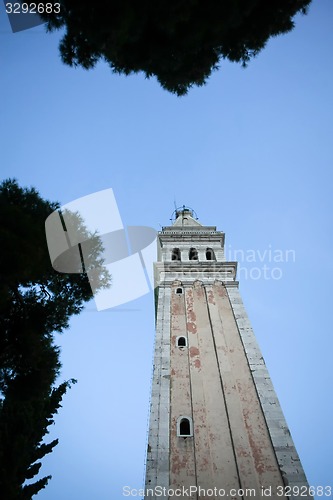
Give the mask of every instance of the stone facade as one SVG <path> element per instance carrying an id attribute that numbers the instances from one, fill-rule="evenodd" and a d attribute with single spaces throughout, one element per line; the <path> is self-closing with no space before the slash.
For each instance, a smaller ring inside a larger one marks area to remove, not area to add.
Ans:
<path id="1" fill-rule="evenodd" d="M 307 487 L 306 478 L 239 293 L 236 278 L 237 263 L 224 261 L 224 233 L 217 231 L 215 227 L 203 226 L 193 218 L 191 210 L 185 209 L 178 212 L 174 225 L 163 228 L 159 235 L 159 252 L 155 270 L 157 297 L 156 334 L 150 420 L 146 470 L 146 498 L 169 498 L 159 494 L 163 487 L 181 492 L 185 488 L 188 492 L 179 498 L 204 499 L 204 494 L 198 495 L 199 486 L 204 493 L 213 489 L 224 491 L 229 498 L 238 499 L 249 497 L 263 498 L 263 488 L 273 498 L 281 498 L 281 492 L 288 492 L 287 498 L 294 498 L 292 487 Z M 206 494 L 208 498 L 219 498 L 218 494 Z"/>

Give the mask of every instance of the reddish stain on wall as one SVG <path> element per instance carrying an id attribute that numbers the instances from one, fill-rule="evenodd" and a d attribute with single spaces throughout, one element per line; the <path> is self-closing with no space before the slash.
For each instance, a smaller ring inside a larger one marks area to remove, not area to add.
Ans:
<path id="1" fill-rule="evenodd" d="M 199 369 L 201 367 L 201 363 L 199 359 L 196 359 L 194 362 L 194 364 L 195 368 Z"/>
<path id="2" fill-rule="evenodd" d="M 188 332 L 195 334 L 197 332 L 197 328 L 195 323 L 189 322 L 187 324 L 187 328 Z"/>
<path id="3" fill-rule="evenodd" d="M 208 291 L 207 295 L 208 297 L 208 302 L 211 304 L 215 305 L 214 295 L 212 291 Z"/>
<path id="4" fill-rule="evenodd" d="M 198 356 L 199 354 L 199 349 L 197 347 L 193 346 L 189 349 L 190 355 L 190 357 Z"/>

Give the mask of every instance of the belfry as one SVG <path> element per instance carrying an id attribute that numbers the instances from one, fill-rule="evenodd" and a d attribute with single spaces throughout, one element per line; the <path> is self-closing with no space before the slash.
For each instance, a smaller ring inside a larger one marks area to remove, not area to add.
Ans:
<path id="1" fill-rule="evenodd" d="M 158 235 L 158 261 L 155 265 L 156 293 L 156 334 L 146 470 L 146 498 L 171 498 L 174 492 L 181 498 L 220 498 L 224 496 L 239 500 L 251 496 L 255 498 L 299 498 L 301 490 L 303 498 L 312 498 L 307 492 L 307 481 L 298 455 L 240 296 L 236 279 L 237 262 L 226 262 L 224 255 L 224 233 L 211 226 L 204 226 L 197 219 L 192 209 L 183 206 L 175 211 L 172 225 L 163 228 Z"/>

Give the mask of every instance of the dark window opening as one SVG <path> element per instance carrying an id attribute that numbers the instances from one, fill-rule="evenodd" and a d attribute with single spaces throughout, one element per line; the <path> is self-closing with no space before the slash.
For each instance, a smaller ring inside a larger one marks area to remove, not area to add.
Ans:
<path id="1" fill-rule="evenodd" d="M 179 431 L 179 435 L 183 437 L 187 436 L 191 436 L 191 432 L 190 423 L 189 419 L 185 418 L 182 418 L 180 422 Z"/>
<path id="2" fill-rule="evenodd" d="M 172 250 L 171 259 L 172 261 L 176 260 L 180 261 L 181 260 L 181 256 L 179 248 L 175 248 Z"/>
<path id="3" fill-rule="evenodd" d="M 177 288 L 176 291 L 177 294 L 182 294 L 183 292 L 182 288 Z"/>
<path id="4" fill-rule="evenodd" d="M 215 260 L 215 255 L 213 249 L 209 248 L 207 248 L 206 253 L 206 259 L 209 260 Z"/>
<path id="5" fill-rule="evenodd" d="M 177 340 L 177 346 L 180 347 L 186 347 L 187 343 L 186 342 L 186 338 L 184 337 L 179 337 Z"/>
<path id="6" fill-rule="evenodd" d="M 198 253 L 196 249 L 195 248 L 191 248 L 189 252 L 189 260 L 198 260 Z"/>

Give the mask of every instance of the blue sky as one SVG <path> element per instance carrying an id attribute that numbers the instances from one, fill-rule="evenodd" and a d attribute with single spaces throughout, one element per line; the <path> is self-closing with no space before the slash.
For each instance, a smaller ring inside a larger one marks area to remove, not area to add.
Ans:
<path id="1" fill-rule="evenodd" d="M 58 55 L 59 34 L 45 34 L 43 26 L 13 34 L 3 8 L 0 13 L 1 109 L 1 178 L 16 177 L 22 186 L 35 186 L 43 197 L 65 203 L 102 189 L 113 188 L 124 224 L 149 226 L 157 229 L 168 224 L 175 203 L 194 207 L 202 224 L 215 225 L 226 233 L 226 254 L 232 259 L 236 250 L 257 252 L 256 262 L 241 262 L 240 290 L 304 467 L 311 485 L 332 485 L 332 384 L 331 363 L 332 341 L 330 307 L 332 274 L 332 172 L 333 4 L 328 0 L 316 0 L 311 6 L 308 16 L 298 16 L 294 32 L 271 40 L 264 51 L 245 69 L 224 61 L 205 87 L 191 90 L 187 97 L 178 98 L 161 89 L 154 79 L 146 80 L 140 75 L 125 78 L 115 75 L 102 62 L 90 72 L 63 66 Z M 60 438 L 60 443 L 43 462 L 42 473 L 54 476 L 47 488 L 37 496 L 42 500 L 92 500 L 121 500 L 123 485 L 141 488 L 143 479 L 154 332 L 153 294 L 149 294 L 123 306 L 97 313 L 93 302 L 88 304 L 84 312 L 72 320 L 70 329 L 56 339 L 62 347 L 62 378 L 74 377 L 79 381 L 66 396 L 51 435 Z M 295 258 L 278 264 L 267 257 L 261 263 L 259 253 L 268 250 L 294 250 Z M 266 279 L 252 270 L 265 264 L 270 270 Z M 270 271 L 278 266 L 283 274 L 275 280 Z"/>

